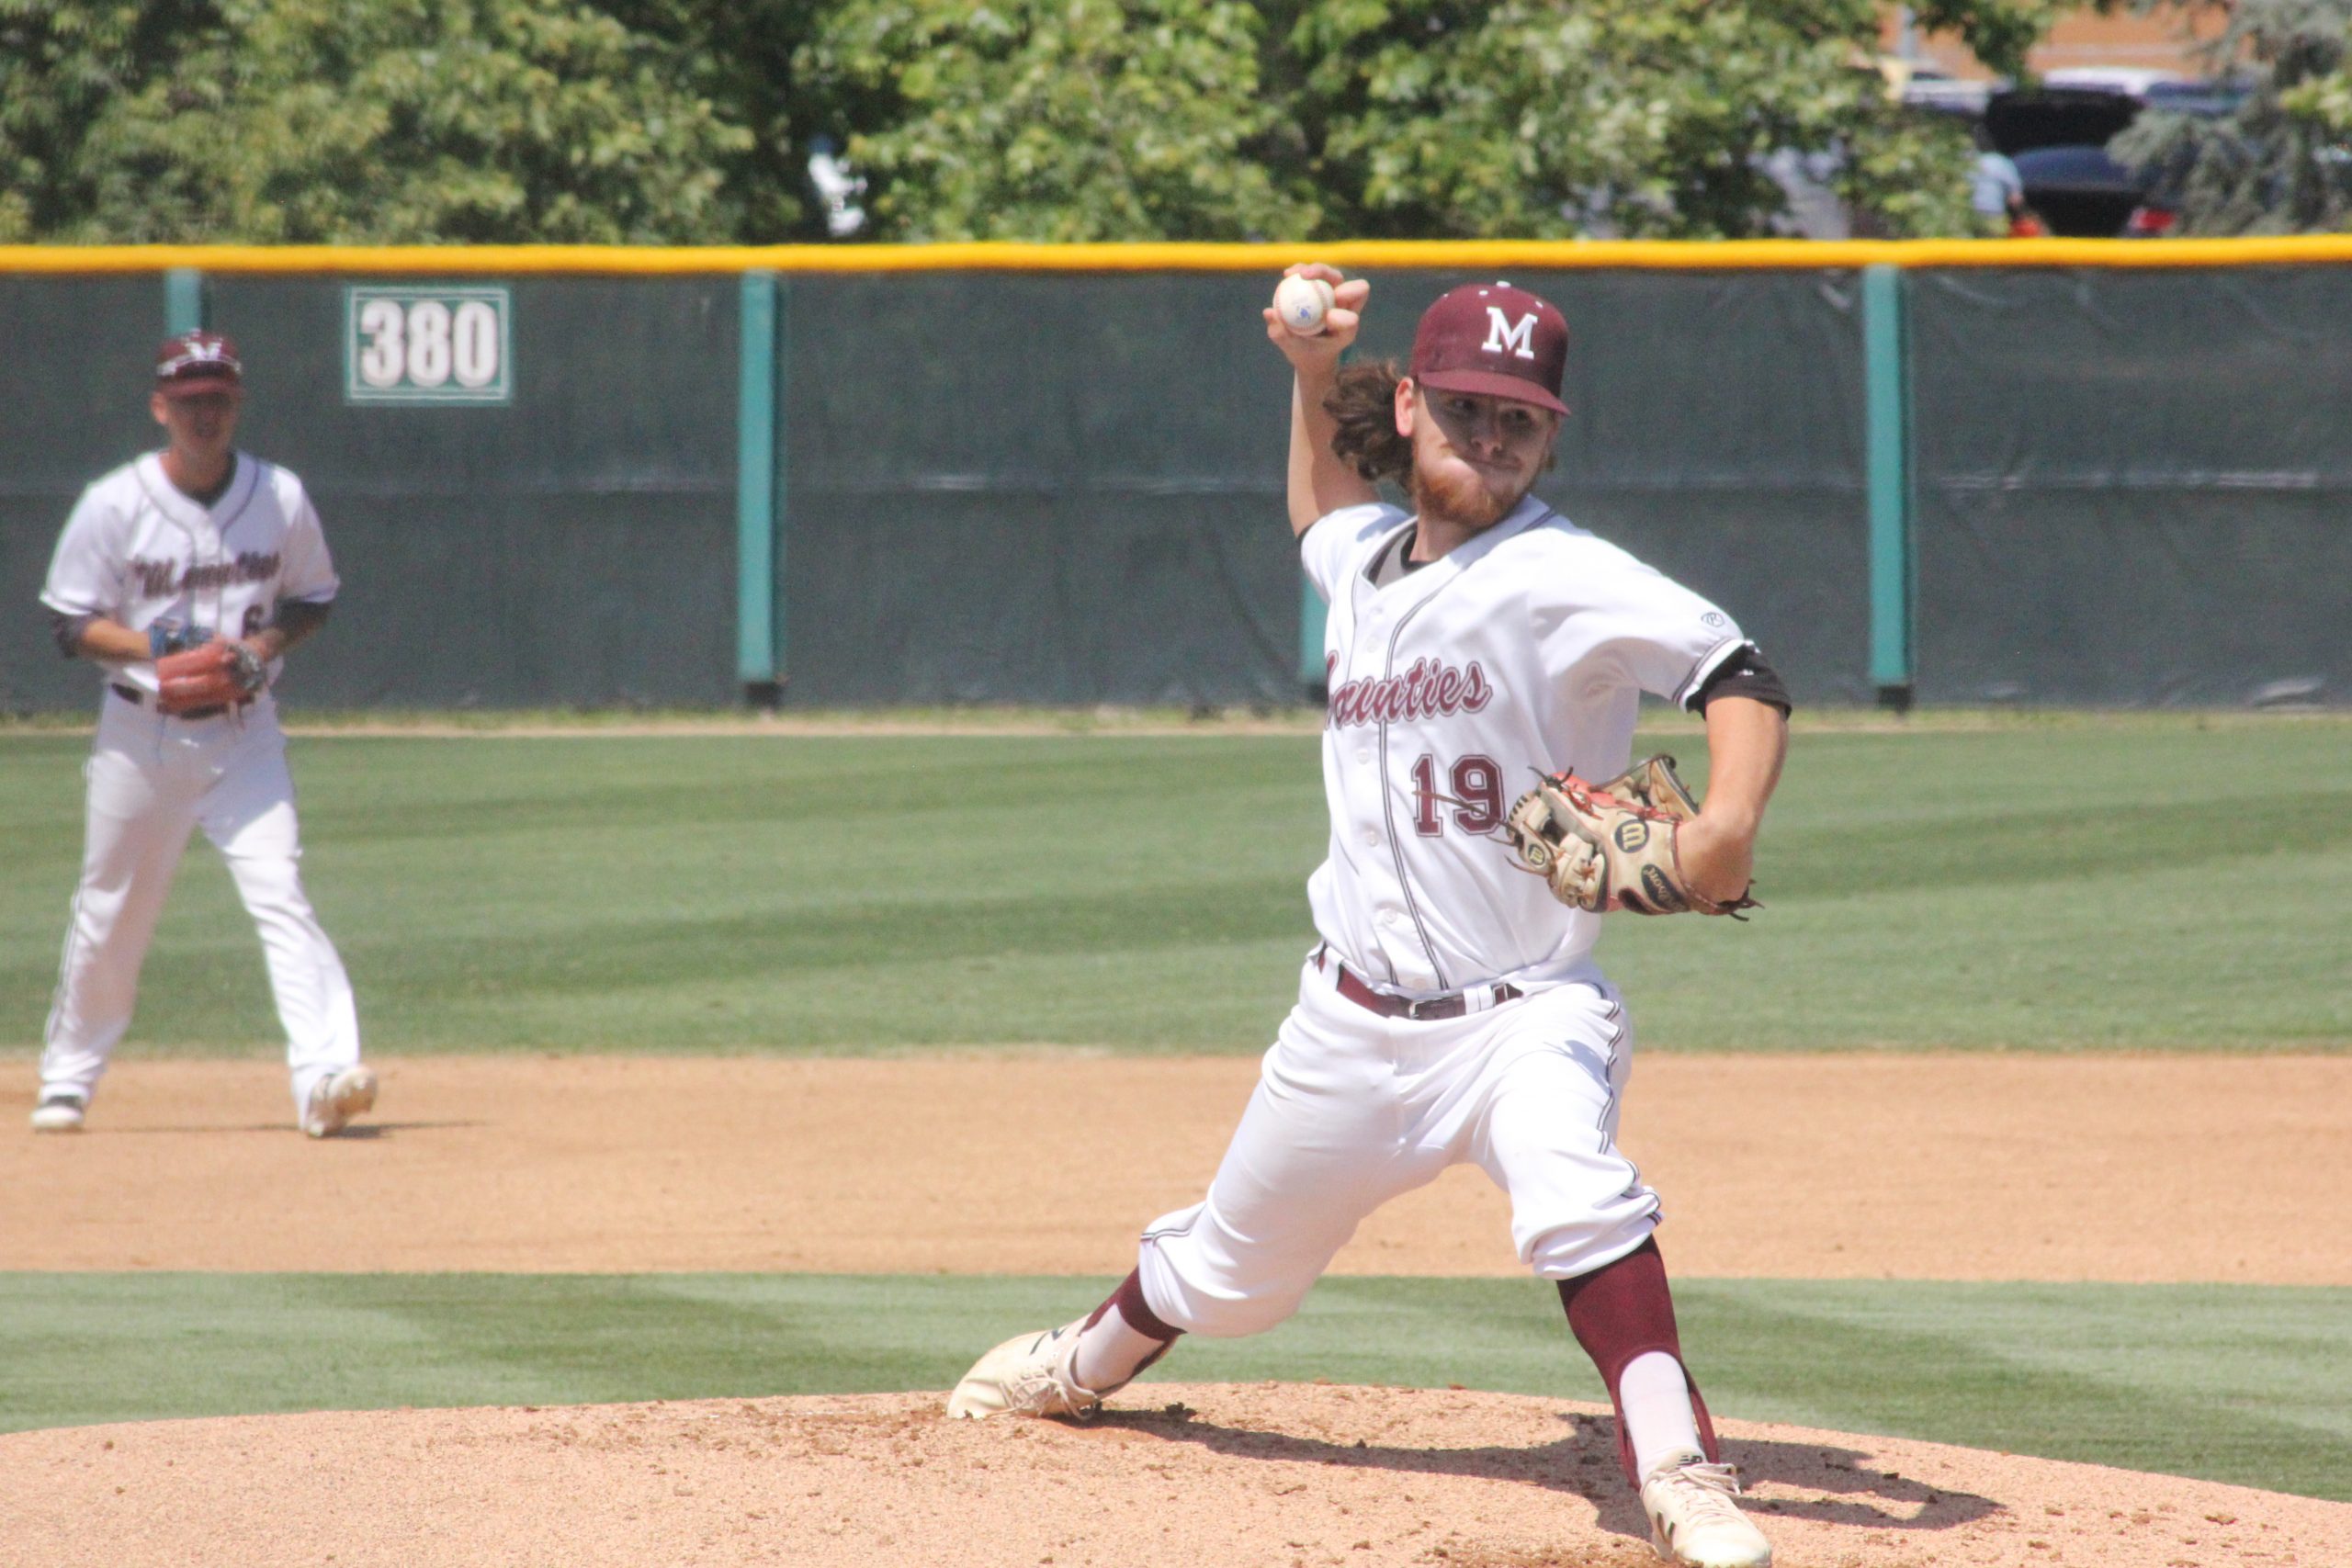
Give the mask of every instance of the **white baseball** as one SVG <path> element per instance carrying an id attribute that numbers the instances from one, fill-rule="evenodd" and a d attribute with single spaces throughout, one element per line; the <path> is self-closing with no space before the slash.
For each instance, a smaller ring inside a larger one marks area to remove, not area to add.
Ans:
<path id="1" fill-rule="evenodd" d="M 1325 280 L 1295 275 L 1284 277 L 1278 285 L 1273 295 L 1273 308 L 1285 327 L 1294 333 L 1304 336 L 1319 335 L 1325 329 L 1325 317 L 1334 301 L 1333 287 Z"/>

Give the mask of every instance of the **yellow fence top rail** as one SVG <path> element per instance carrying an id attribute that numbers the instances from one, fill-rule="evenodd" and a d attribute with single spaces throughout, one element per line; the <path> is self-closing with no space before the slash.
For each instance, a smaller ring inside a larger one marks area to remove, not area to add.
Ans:
<path id="1" fill-rule="evenodd" d="M 1857 268 L 1880 263 L 1904 267 L 2204 267 L 2352 263 L 2352 234 L 2213 239 L 1638 242 L 1634 241 L 1348 242 L 1326 243 L 1127 243 L 1035 244 L 1007 243 L 677 247 L 578 245 L 395 246 L 246 245 L 0 246 L 0 274 L 92 275 L 188 268 L 219 274 L 578 275 L 733 274 L 753 269 L 819 273 L 929 271 L 1272 271 L 1297 261 L 1320 260 L 1347 269 L 1421 268 L 1452 270 L 1600 268 L 1709 270 Z"/>

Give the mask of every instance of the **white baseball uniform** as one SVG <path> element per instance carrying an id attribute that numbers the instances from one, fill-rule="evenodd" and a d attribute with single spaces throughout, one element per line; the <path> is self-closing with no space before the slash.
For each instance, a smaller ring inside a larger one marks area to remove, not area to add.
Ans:
<path id="1" fill-rule="evenodd" d="M 1149 1307 L 1170 1326 L 1214 1337 L 1257 1333 L 1286 1318 L 1371 1210 L 1461 1161 L 1475 1161 L 1509 1194 L 1517 1253 L 1539 1277 L 1565 1280 L 1637 1249 L 1658 1223 L 1658 1199 L 1614 1142 L 1633 1039 L 1622 999 L 1591 957 L 1601 917 L 1568 909 L 1499 840 L 1508 804 L 1541 773 L 1567 770 L 1600 780 L 1626 767 L 1643 691 L 1685 704 L 1746 642 L 1724 612 L 1532 498 L 1436 562 L 1405 570 L 1412 519 L 1392 505 L 1354 505 L 1322 517 L 1301 539 L 1306 570 L 1330 604 L 1325 637 L 1330 697 L 1322 749 L 1331 845 L 1309 888 L 1320 944 L 1302 968 L 1300 998 L 1264 1058 L 1260 1081 L 1204 1201 L 1153 1223 L 1140 1248 L 1139 1278 Z M 1417 1007 L 1425 1016 L 1386 1016 L 1347 993 Z"/>
<path id="2" fill-rule="evenodd" d="M 89 1097 L 132 1016 L 141 966 L 189 832 L 198 825 L 221 852 L 261 939 L 288 1052 L 298 1117 L 314 1084 L 361 1058 L 354 1000 L 344 965 L 308 903 L 299 879 L 300 834 L 283 736 L 267 687 L 250 704 L 207 716 L 171 716 L 157 711 L 155 667 L 145 661 L 105 667 L 106 694 L 88 765 L 85 850 L 41 1058 L 42 1092 Z M 174 488 L 153 453 L 99 478 L 81 496 L 61 535 L 41 600 L 65 616 L 101 616 L 139 631 L 160 626 L 244 637 L 269 625 L 281 600 L 327 604 L 339 588 L 316 513 L 295 474 L 240 452 L 226 491 L 208 506 Z"/>

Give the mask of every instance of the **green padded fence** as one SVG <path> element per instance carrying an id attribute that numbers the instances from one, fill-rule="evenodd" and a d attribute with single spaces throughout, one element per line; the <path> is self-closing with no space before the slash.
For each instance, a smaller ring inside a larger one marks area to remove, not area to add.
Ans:
<path id="1" fill-rule="evenodd" d="M 57 529 L 82 483 L 154 440 L 142 399 L 152 322 L 230 331 L 252 367 L 245 445 L 305 474 L 346 582 L 335 628 L 300 661 L 289 696 L 332 705 L 1292 702 L 1320 678 L 1320 604 L 1301 587 L 1282 498 L 1287 373 L 1261 340 L 1257 306 L 1290 253 L 1275 247 L 972 247 L 701 251 L 0 251 L 0 331 L 40 371 L 0 417 L 0 589 L 28 612 L 1 622 L 0 705 L 20 710 L 86 705 L 93 673 L 52 656 L 31 608 Z M 1503 274 L 1559 301 L 1571 321 L 1570 418 L 1542 493 L 1569 515 L 1725 604 L 1808 702 L 2335 703 L 2352 687 L 2336 587 L 2348 579 L 2352 244 L 2267 241 L 2176 244 L 1342 245 L 1324 253 L 1375 279 L 1363 353 L 1403 355 L 1419 307 L 1453 283 Z M 509 312 L 512 381 L 501 400 L 408 406 L 354 395 L 352 291 L 365 288 L 494 288 Z"/>

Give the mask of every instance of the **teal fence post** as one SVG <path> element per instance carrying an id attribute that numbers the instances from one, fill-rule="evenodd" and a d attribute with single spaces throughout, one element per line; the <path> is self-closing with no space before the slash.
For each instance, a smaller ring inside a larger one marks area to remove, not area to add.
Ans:
<path id="1" fill-rule="evenodd" d="M 772 517 L 770 565 L 771 649 L 774 686 L 764 696 L 771 704 L 778 700 L 789 671 L 788 622 L 785 587 L 788 573 L 787 548 L 789 531 L 789 441 L 786 412 L 789 359 L 791 291 L 788 280 L 779 278 L 774 286 L 773 327 L 770 341 L 773 371 L 768 383 L 773 400 L 770 509 Z"/>
<path id="2" fill-rule="evenodd" d="M 1310 694 L 1329 695 L 1324 690 L 1326 682 L 1325 640 L 1328 606 L 1310 581 L 1301 574 L 1301 632 L 1299 654 L 1299 680 Z"/>
<path id="3" fill-rule="evenodd" d="M 166 269 L 164 275 L 164 336 L 168 337 L 202 328 L 205 324 L 203 273 L 194 268 L 175 267 Z"/>
<path id="4" fill-rule="evenodd" d="M 1869 523 L 1870 674 L 1881 705 L 1902 712 L 1911 705 L 1914 677 L 1912 635 L 1913 609 L 1912 509 L 1905 318 L 1906 280 L 1899 267 L 1880 263 L 1863 269 L 1862 316 L 1865 359 L 1865 442 Z"/>
<path id="5" fill-rule="evenodd" d="M 782 666 L 778 581 L 779 566 L 777 429 L 778 286 L 775 272 L 752 269 L 741 276 L 740 299 L 739 456 L 737 487 L 738 675 L 746 703 L 773 707 L 780 698 Z"/>

